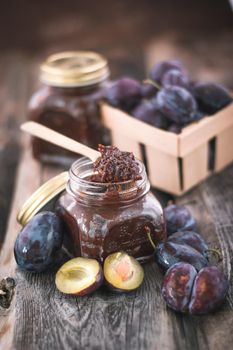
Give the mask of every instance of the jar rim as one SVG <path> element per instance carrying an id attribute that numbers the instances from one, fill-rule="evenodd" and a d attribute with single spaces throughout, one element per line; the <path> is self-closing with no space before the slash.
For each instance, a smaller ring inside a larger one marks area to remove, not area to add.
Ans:
<path id="1" fill-rule="evenodd" d="M 89 200 L 92 199 L 100 200 L 106 199 L 109 201 L 115 201 L 117 197 L 120 200 L 126 201 L 134 199 L 140 195 L 144 194 L 149 191 L 150 185 L 147 176 L 144 164 L 140 160 L 136 159 L 140 167 L 139 174 L 142 178 L 138 180 L 129 180 L 120 182 L 110 183 L 95 182 L 85 179 L 90 177 L 93 174 L 92 161 L 86 157 L 82 157 L 73 163 L 69 171 L 69 179 L 67 183 L 67 191 L 74 196 L 78 196 L 78 198 L 85 198 Z M 83 169 L 81 176 L 77 172 Z"/>
<path id="2" fill-rule="evenodd" d="M 66 51 L 51 55 L 47 58 L 45 62 L 41 65 L 40 70 L 40 80 L 44 83 L 51 86 L 64 87 L 79 87 L 93 85 L 102 82 L 108 78 L 110 73 L 109 72 L 108 63 L 106 59 L 101 55 L 95 52 L 89 51 Z"/>

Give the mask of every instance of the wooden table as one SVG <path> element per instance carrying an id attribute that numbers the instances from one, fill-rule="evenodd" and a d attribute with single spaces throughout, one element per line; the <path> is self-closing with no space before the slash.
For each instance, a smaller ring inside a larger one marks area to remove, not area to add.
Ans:
<path id="1" fill-rule="evenodd" d="M 27 198 L 39 185 L 62 170 L 60 169 L 41 165 L 32 159 L 28 137 L 22 137 L 18 130 L 20 124 L 25 118 L 27 101 L 36 84 L 38 64 L 45 53 L 61 49 L 69 49 L 77 39 L 81 48 L 85 48 L 86 42 L 81 34 L 70 42 L 66 40 L 66 34 L 62 38 L 64 44 L 60 46 L 58 38 L 52 49 L 47 49 L 51 33 L 47 22 L 47 30 L 41 43 L 38 31 L 38 41 L 41 48 L 40 54 L 33 55 L 30 51 L 18 51 L 23 42 L 21 35 L 11 38 L 18 50 L 8 50 L 0 56 L 0 100 L 1 104 L 0 129 L 0 279 L 8 276 L 16 278 L 17 287 L 9 309 L 0 308 L 0 349 L 44 350 L 91 349 L 147 350 L 162 349 L 203 349 L 226 350 L 231 349 L 233 342 L 233 288 L 232 284 L 233 187 L 233 165 L 212 177 L 182 197 L 177 199 L 177 203 L 186 205 L 197 219 L 199 230 L 209 243 L 220 248 L 224 259 L 220 265 L 230 281 L 230 289 L 225 303 L 218 312 L 206 316 L 194 317 L 177 314 L 167 308 L 160 294 L 162 276 L 155 263 L 145 265 L 145 282 L 139 290 L 130 294 L 114 294 L 101 289 L 91 296 L 79 298 L 64 296 L 56 290 L 54 282 L 54 271 L 40 275 L 22 272 L 16 268 L 13 253 L 14 242 L 20 227 L 16 221 L 16 213 Z M 133 12 L 138 26 L 134 26 L 133 16 L 122 19 L 122 11 L 126 14 L 127 6 L 118 9 L 125 27 L 118 30 L 117 43 L 112 44 L 112 36 L 106 36 L 102 47 L 98 40 L 92 41 L 92 48 L 99 49 L 111 59 L 111 68 L 115 75 L 129 73 L 141 78 L 153 61 L 165 57 L 181 57 L 195 76 L 224 82 L 233 87 L 232 62 L 233 48 L 229 44 L 232 32 L 224 31 L 219 34 L 218 30 L 210 34 L 205 30 L 196 35 L 194 29 L 182 34 L 161 33 L 163 27 L 162 22 L 155 21 L 160 28 L 157 35 L 150 29 L 154 20 L 147 9 L 147 16 L 140 23 L 141 8 L 136 6 Z M 65 33 L 73 32 L 75 26 L 68 14 L 61 22 Z M 154 191 L 163 205 L 171 198 L 168 194 Z M 93 29 L 83 27 L 90 43 Z M 34 43 L 25 27 L 23 33 L 29 43 Z M 214 11 L 215 19 L 221 21 L 222 16 L 219 11 Z M 98 32 L 102 39 L 108 30 Z M 7 42 L 3 40 L 0 45 L 7 47 Z M 58 23 L 53 21 L 49 24 L 53 27 Z M 182 32 L 186 25 L 179 24 Z M 32 48 L 36 50 L 38 45 L 32 44 Z M 200 12 L 198 18 L 206 16 Z M 105 22 L 106 27 L 110 26 L 110 22 Z M 32 14 L 34 4 L 30 7 Z M 145 45 L 146 35 L 149 39 Z"/>
<path id="2" fill-rule="evenodd" d="M 233 200 L 233 166 L 214 176 L 181 198 L 176 202 L 186 205 L 191 211 L 197 220 L 200 231 L 210 245 L 220 247 L 223 257 L 223 261 L 221 265 L 231 283 L 229 294 L 225 303 L 218 312 L 205 316 L 193 317 L 174 313 L 166 307 L 160 292 L 162 279 L 162 275 L 155 263 L 147 264 L 145 268 L 145 280 L 142 286 L 138 291 L 128 294 L 115 294 L 102 289 L 92 295 L 78 298 L 63 295 L 56 289 L 54 281 L 55 270 L 42 274 L 25 273 L 16 268 L 13 253 L 14 241 L 20 228 L 16 221 L 16 214 L 25 199 L 43 182 L 60 171 L 59 169 L 43 166 L 32 159 L 27 139 L 18 171 L 16 189 L 5 241 L 0 258 L 1 276 L 13 276 L 17 282 L 16 293 L 8 310 L 0 308 L 0 349 L 9 349 L 15 347 L 19 349 L 149 349 L 230 349 L 233 342 L 233 313 L 232 266 Z"/>

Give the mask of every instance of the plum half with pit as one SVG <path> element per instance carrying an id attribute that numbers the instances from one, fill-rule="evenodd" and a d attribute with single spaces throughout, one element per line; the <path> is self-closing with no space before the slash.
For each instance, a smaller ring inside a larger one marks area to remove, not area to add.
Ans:
<path id="1" fill-rule="evenodd" d="M 103 281 L 103 273 L 102 268 L 100 264 L 97 260 L 87 258 L 79 257 L 70 260 L 63 265 L 57 272 L 55 282 L 58 289 L 62 293 L 80 296 L 83 296 L 92 293 L 96 290 L 102 285 Z"/>
<path id="2" fill-rule="evenodd" d="M 111 290 L 120 292 L 122 291 L 127 292 L 132 291 L 140 287 L 143 281 L 144 277 L 144 272 L 142 267 L 138 261 L 124 252 L 117 252 L 110 255 L 105 259 L 104 264 L 104 275 L 106 282 L 108 286 Z"/>
<path id="3" fill-rule="evenodd" d="M 63 226 L 61 220 L 55 213 L 49 211 L 45 211 L 36 215 L 25 225 L 20 233 L 19 233 L 14 246 L 14 251 L 15 259 L 19 267 L 22 269 L 33 272 L 41 272 L 45 271 L 53 265 L 57 261 L 58 254 L 61 249 L 63 240 Z"/>
<path id="4" fill-rule="evenodd" d="M 228 290 L 229 284 L 224 274 L 216 266 L 206 267 L 197 273 L 192 265 L 185 263 L 177 263 L 168 270 L 163 281 L 162 288 L 162 296 L 169 307 L 178 312 L 189 313 L 194 315 L 205 314 L 216 310 L 223 302 L 226 296 Z"/>

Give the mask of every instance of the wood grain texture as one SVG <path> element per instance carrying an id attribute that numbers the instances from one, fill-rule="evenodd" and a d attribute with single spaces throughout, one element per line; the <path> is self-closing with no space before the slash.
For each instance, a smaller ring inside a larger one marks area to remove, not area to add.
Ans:
<path id="1" fill-rule="evenodd" d="M 178 202 L 187 206 L 197 219 L 200 231 L 211 245 L 220 247 L 224 258 L 222 267 L 232 283 L 227 300 L 221 309 L 217 312 L 208 316 L 194 317 L 180 315 L 168 310 L 160 294 L 162 275 L 154 262 L 145 266 L 145 281 L 141 289 L 131 294 L 114 294 L 103 289 L 90 296 L 77 298 L 63 295 L 55 288 L 54 279 L 55 269 L 49 273 L 38 275 L 15 270 L 15 264 L 13 256 L 13 243 L 19 228 L 15 220 L 16 211 L 22 202 L 37 187 L 39 182 L 43 182 L 58 173 L 58 168 L 40 167 L 30 156 L 30 150 L 28 146 L 19 169 L 17 187 L 6 239 L 6 247 L 1 251 L 0 264 L 5 274 L 15 276 L 17 284 L 16 291 L 16 296 L 9 311 L 0 314 L 0 348 L 7 349 L 74 349 L 180 349 L 228 349 L 233 341 L 232 329 L 233 325 L 233 306 L 232 271 L 231 262 L 232 258 L 233 208 L 233 166 L 227 169 L 180 198 Z M 31 174 L 27 175 L 26 170 L 30 166 Z"/>

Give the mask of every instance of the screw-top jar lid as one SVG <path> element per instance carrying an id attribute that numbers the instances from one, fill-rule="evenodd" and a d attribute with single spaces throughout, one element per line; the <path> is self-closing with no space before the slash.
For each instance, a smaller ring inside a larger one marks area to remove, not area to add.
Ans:
<path id="1" fill-rule="evenodd" d="M 28 199 L 24 204 L 17 216 L 17 221 L 23 226 L 27 224 L 29 220 L 50 202 L 59 194 L 65 190 L 68 179 L 68 172 L 64 172 L 49 180 L 36 190 Z"/>
<path id="2" fill-rule="evenodd" d="M 40 76 L 41 81 L 48 85 L 60 87 L 75 87 L 91 85 L 101 82 L 108 78 L 109 74 L 109 69 L 107 60 L 101 55 L 94 52 L 88 51 L 69 51 L 50 55 L 40 68 L 41 73 Z"/>

